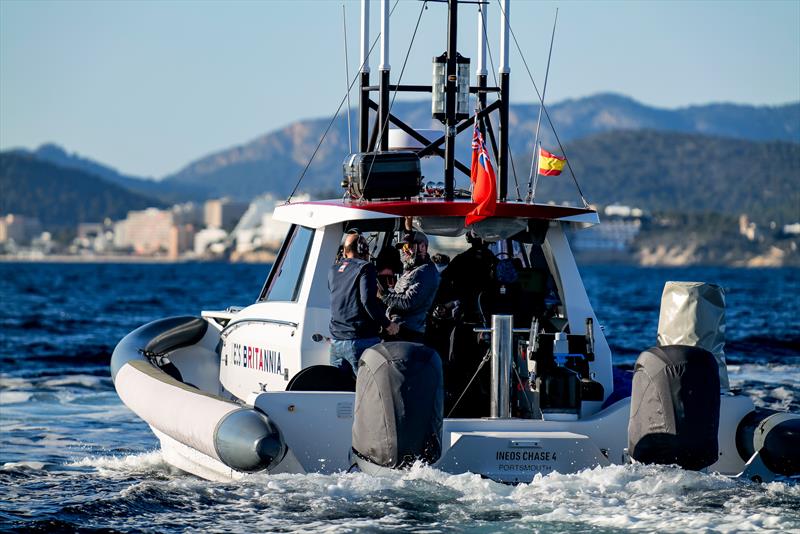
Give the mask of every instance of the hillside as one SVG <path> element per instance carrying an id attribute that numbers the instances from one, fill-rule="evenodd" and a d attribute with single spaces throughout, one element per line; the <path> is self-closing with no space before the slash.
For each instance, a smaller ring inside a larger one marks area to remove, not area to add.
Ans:
<path id="1" fill-rule="evenodd" d="M 658 130 L 672 132 L 701 134 L 759 141 L 779 140 L 796 143 L 800 142 L 800 103 L 774 107 L 717 104 L 668 110 L 649 107 L 621 95 L 603 94 L 576 100 L 569 100 L 548 106 L 550 116 L 558 128 L 559 136 L 565 143 L 591 135 L 620 130 Z M 330 119 L 323 118 L 296 122 L 284 128 L 264 135 L 248 143 L 215 153 L 191 163 L 179 172 L 164 179 L 165 183 L 207 186 L 217 194 L 230 194 L 245 199 L 266 191 L 283 196 L 289 193 L 306 165 Z M 303 180 L 301 189 L 310 192 L 337 193 L 341 174 L 341 164 L 348 151 L 346 121 L 342 116 L 334 124 Z M 512 153 L 518 161 L 525 161 L 521 156 L 531 148 L 539 106 L 528 104 L 512 105 L 510 115 Z M 430 104 L 426 101 L 416 102 L 398 102 L 392 111 L 415 128 L 437 127 L 430 117 Z M 469 135 L 459 136 L 459 158 L 468 161 Z M 544 125 L 542 138 L 544 146 L 553 146 L 554 142 L 548 128 Z M 517 165 L 519 174 L 523 172 L 523 165 Z"/>
<path id="2" fill-rule="evenodd" d="M 202 200 L 209 197 L 209 192 L 200 184 L 192 185 L 159 181 L 151 178 L 145 178 L 123 174 L 111 167 L 74 153 L 70 154 L 60 146 L 52 143 L 46 143 L 31 151 L 19 149 L 10 151 L 17 154 L 31 156 L 48 163 L 62 167 L 75 169 L 95 176 L 145 196 L 156 198 L 166 203 L 174 203 L 189 200 Z"/>
<path id="3" fill-rule="evenodd" d="M 38 218 L 48 228 L 72 226 L 82 222 L 98 222 L 107 217 L 114 219 L 123 219 L 128 211 L 150 207 L 164 207 L 163 203 L 155 199 L 136 193 L 83 171 L 57 166 L 23 154 L 7 152 L 0 154 L 0 213 L 14 213 Z"/>
<path id="4" fill-rule="evenodd" d="M 639 206 L 651 211 L 710 212 L 733 215 L 744 213 L 763 225 L 773 221 L 784 224 L 800 220 L 800 191 L 797 186 L 800 175 L 800 144 L 781 142 L 760 143 L 708 136 L 648 131 L 620 131 L 591 136 L 568 144 L 566 150 L 584 194 L 589 201 L 601 204 L 620 203 Z M 577 202 L 579 198 L 572 178 L 566 172 L 558 177 L 540 177 L 536 199 Z M 522 160 L 530 162 L 530 153 Z"/>

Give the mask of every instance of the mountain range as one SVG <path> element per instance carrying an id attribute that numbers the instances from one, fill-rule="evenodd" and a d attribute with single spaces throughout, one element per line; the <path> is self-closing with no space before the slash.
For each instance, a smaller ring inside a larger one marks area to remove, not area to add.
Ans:
<path id="1" fill-rule="evenodd" d="M 626 202 L 652 210 L 671 208 L 739 213 L 790 222 L 800 219 L 797 183 L 800 176 L 800 102 L 779 106 L 757 106 L 714 104 L 669 110 L 650 107 L 618 94 L 605 94 L 565 101 L 548 106 L 548 113 L 558 130 L 558 142 L 543 117 L 541 139 L 544 146 L 554 152 L 566 154 L 588 201 L 596 203 Z M 266 192 L 285 197 L 294 188 L 330 121 L 330 117 L 296 122 L 235 147 L 225 149 L 191 162 L 177 173 L 158 180 L 131 176 L 48 143 L 33 151 L 17 150 L 2 153 L 3 210 L 23 213 L 47 208 L 25 205 L 26 200 L 48 201 L 27 191 L 33 186 L 22 177 L 31 175 L 32 159 L 52 168 L 44 174 L 55 176 L 67 169 L 73 171 L 59 188 L 73 182 L 85 185 L 87 177 L 96 180 L 93 192 L 131 201 L 129 209 L 224 196 L 247 200 Z M 346 116 L 336 118 L 297 188 L 318 197 L 340 196 L 341 163 L 349 152 Z M 530 170 L 531 153 L 539 106 L 531 104 L 512 104 L 510 112 L 511 146 L 514 170 L 524 197 Z M 429 102 L 397 101 L 391 112 L 415 128 L 442 128 L 430 118 Z M 567 172 L 557 179 L 540 178 L 536 200 L 579 200 L 576 187 Z M 456 155 L 469 164 L 469 134 L 460 135 Z M 427 179 L 442 180 L 438 159 L 435 164 L 423 164 Z M 106 204 L 107 211 L 83 209 L 84 216 L 110 216 L 118 210 Z M 458 184 L 466 186 L 469 179 L 457 173 Z M 11 155 L 24 158 L 11 160 L 13 165 L 6 162 Z M 63 199 L 67 191 L 55 188 Z M 516 193 L 512 180 L 508 191 Z M 105 191 L 105 185 L 121 188 Z M 93 201 L 96 209 L 104 203 Z"/>
<path id="2" fill-rule="evenodd" d="M 627 97 L 614 94 L 602 94 L 581 99 L 564 101 L 548 107 L 548 114 L 557 128 L 559 140 L 568 148 L 570 142 L 590 135 L 621 130 L 656 130 L 679 133 L 700 134 L 756 141 L 782 141 L 800 143 L 800 103 L 772 107 L 716 104 L 671 110 L 649 107 Z M 295 185 L 329 122 L 329 118 L 295 122 L 282 129 L 268 133 L 242 145 L 217 152 L 191 163 L 180 171 L 165 178 L 164 183 L 178 183 L 188 186 L 206 186 L 244 199 L 265 191 L 286 197 Z M 349 152 L 346 117 L 337 120 L 320 146 L 300 185 L 300 190 L 334 192 L 338 195 L 337 187 L 341 179 L 341 163 Z M 539 106 L 530 104 L 514 104 L 510 110 L 510 147 L 513 155 L 521 156 L 533 146 Z M 430 118 L 430 102 L 396 102 L 392 112 L 413 127 L 442 129 L 442 125 Z M 541 129 L 543 145 L 560 152 L 544 116 Z M 468 163 L 470 136 L 462 134 L 457 145 L 459 158 Z"/>

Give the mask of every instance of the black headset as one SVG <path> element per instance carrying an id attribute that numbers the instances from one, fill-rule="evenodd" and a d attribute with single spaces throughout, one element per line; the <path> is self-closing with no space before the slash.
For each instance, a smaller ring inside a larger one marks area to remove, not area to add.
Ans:
<path id="1" fill-rule="evenodd" d="M 369 253 L 369 245 L 366 239 L 363 235 L 359 234 L 357 242 L 357 252 L 360 256 L 364 257 L 368 257 Z"/>
<path id="2" fill-rule="evenodd" d="M 366 239 L 361 232 L 357 229 L 352 229 L 347 232 L 349 234 L 355 234 L 358 236 L 356 242 L 356 246 L 355 250 L 358 255 L 362 257 L 367 257 L 369 254 L 369 245 Z"/>

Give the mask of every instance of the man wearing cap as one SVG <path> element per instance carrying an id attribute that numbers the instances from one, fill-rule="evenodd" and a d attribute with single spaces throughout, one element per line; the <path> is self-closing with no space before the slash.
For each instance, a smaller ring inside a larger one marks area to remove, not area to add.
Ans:
<path id="1" fill-rule="evenodd" d="M 436 267 L 428 255 L 428 239 L 422 232 L 408 232 L 402 241 L 401 258 L 404 270 L 393 289 L 381 296 L 388 309 L 388 313 L 392 320 L 400 324 L 400 331 L 397 338 L 404 341 L 423 342 L 427 314 L 433 302 L 439 283 L 439 273 Z"/>
<path id="2" fill-rule="evenodd" d="M 382 328 L 389 335 L 396 335 L 400 326 L 387 318 L 385 307 L 377 298 L 377 280 L 375 267 L 368 259 L 368 245 L 365 238 L 357 231 L 351 231 L 345 239 L 342 258 L 334 264 L 329 272 L 328 282 L 331 293 L 331 314 L 330 329 L 332 340 L 330 351 L 330 360 L 332 365 L 349 372 L 356 373 L 359 359 L 365 349 L 381 342 L 379 335 Z"/>

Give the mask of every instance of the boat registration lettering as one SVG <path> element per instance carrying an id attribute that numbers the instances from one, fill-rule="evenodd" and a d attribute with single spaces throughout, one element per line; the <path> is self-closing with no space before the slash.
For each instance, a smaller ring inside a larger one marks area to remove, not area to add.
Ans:
<path id="1" fill-rule="evenodd" d="M 497 450 L 495 453 L 495 458 L 498 462 L 497 467 L 498 471 L 503 472 L 534 473 L 548 473 L 553 471 L 553 467 L 552 463 L 557 460 L 557 451 L 533 450 L 527 450 L 523 451 L 515 450 Z"/>
<path id="2" fill-rule="evenodd" d="M 230 359 L 234 367 L 241 367 L 271 373 L 278 374 L 282 373 L 281 352 L 258 347 L 237 343 L 233 343 L 229 345 L 230 349 Z M 228 358 L 222 359 L 227 366 Z"/>
<path id="3" fill-rule="evenodd" d="M 496 453 L 496 460 L 501 461 L 544 461 L 548 462 L 557 460 L 557 451 L 543 451 L 539 450 L 531 451 L 522 451 L 498 450 Z"/>
<path id="4" fill-rule="evenodd" d="M 538 473 L 549 473 L 553 471 L 553 466 L 548 464 L 527 464 L 523 463 L 517 464 L 502 464 L 498 464 L 498 471 L 513 472 Z"/>

